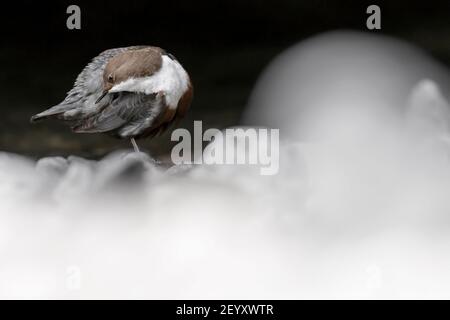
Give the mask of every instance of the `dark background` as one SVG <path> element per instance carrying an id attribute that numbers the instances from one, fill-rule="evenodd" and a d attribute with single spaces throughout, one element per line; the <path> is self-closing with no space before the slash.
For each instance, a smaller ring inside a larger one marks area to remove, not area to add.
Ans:
<path id="1" fill-rule="evenodd" d="M 178 125 L 190 128 L 193 120 L 203 120 L 204 126 L 222 128 L 239 123 L 240 116 L 255 82 L 265 66 L 278 54 L 288 47 L 312 35 L 329 30 L 350 29 L 393 35 L 413 43 L 425 49 L 440 61 L 450 65 L 450 1 L 391 2 L 307 1 L 282 0 L 274 1 L 124 1 L 73 1 L 46 2 L 16 1 L 7 5 L 2 3 L 0 21 L 1 39 L 0 62 L 0 100 L 2 113 L 0 119 L 0 150 L 25 154 L 35 157 L 73 154 L 94 158 L 100 157 L 114 150 L 129 147 L 129 143 L 98 134 L 82 135 L 72 134 L 69 128 L 56 122 L 45 122 L 34 125 L 29 124 L 30 116 L 60 102 L 71 87 L 76 76 L 91 59 L 105 49 L 138 44 L 146 44 L 159 46 L 174 54 L 189 72 L 194 83 L 195 97 L 189 116 Z M 156 156 L 165 157 L 172 146 L 169 132 L 157 139 L 141 141 L 140 145 Z M 366 9 L 369 4 L 378 4 L 382 11 L 382 31 L 370 31 L 366 29 Z M 66 29 L 67 8 L 71 3 L 81 6 L 81 30 Z"/>

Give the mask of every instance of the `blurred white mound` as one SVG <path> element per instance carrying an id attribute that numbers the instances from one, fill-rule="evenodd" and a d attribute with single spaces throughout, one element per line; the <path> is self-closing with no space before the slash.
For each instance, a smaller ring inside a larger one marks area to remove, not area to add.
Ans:
<path id="1" fill-rule="evenodd" d="M 302 42 L 284 52 L 271 63 L 259 80 L 250 99 L 250 105 L 244 116 L 243 123 L 253 125 L 263 125 L 273 128 L 279 128 L 285 138 L 306 140 L 327 139 L 336 135 L 336 131 L 346 130 L 351 134 L 355 134 L 367 125 L 371 125 L 375 122 L 395 121 L 404 114 L 411 89 L 423 79 L 429 79 L 440 87 L 448 99 L 450 84 L 448 70 L 419 49 L 399 40 L 371 33 L 344 31 L 336 31 L 319 35 Z"/>
<path id="2" fill-rule="evenodd" d="M 332 33 L 307 41 L 278 58 L 259 82 L 247 114 L 258 125 L 269 125 L 280 129 L 279 173 L 271 176 L 261 176 L 258 167 L 245 165 L 199 165 L 171 167 L 168 171 L 143 153 L 118 152 L 97 162 L 75 157 L 42 159 L 36 162 L 13 154 L 0 153 L 0 298 L 218 298 L 251 299 L 304 298 L 450 298 L 450 196 L 450 144 L 447 70 L 440 67 L 419 51 L 395 40 L 350 33 Z"/>

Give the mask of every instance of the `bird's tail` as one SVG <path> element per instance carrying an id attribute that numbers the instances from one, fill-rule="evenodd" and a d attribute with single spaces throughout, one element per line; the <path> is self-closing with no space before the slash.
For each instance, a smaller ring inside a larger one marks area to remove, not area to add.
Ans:
<path id="1" fill-rule="evenodd" d="M 73 106 L 72 105 L 64 104 L 59 104 L 48 109 L 31 117 L 30 122 L 33 123 L 49 118 L 55 117 L 73 108 Z"/>

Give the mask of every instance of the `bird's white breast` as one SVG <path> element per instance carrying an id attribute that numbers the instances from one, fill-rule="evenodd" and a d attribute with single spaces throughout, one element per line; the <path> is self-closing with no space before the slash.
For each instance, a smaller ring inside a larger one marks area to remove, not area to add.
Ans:
<path id="1" fill-rule="evenodd" d="M 118 92 L 122 91 L 135 92 L 150 94 L 161 92 L 165 93 L 166 101 L 170 109 L 176 108 L 180 99 L 187 89 L 189 84 L 189 76 L 182 66 L 176 61 L 165 55 L 162 55 L 162 66 L 157 72 L 150 76 L 141 78 L 131 78 L 116 85 L 109 92 Z"/>

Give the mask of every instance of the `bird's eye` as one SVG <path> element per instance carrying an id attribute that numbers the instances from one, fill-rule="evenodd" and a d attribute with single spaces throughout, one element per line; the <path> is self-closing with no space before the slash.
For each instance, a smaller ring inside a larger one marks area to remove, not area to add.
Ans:
<path id="1" fill-rule="evenodd" d="M 114 79 L 113 75 L 111 73 L 108 77 L 108 82 L 112 83 Z"/>

